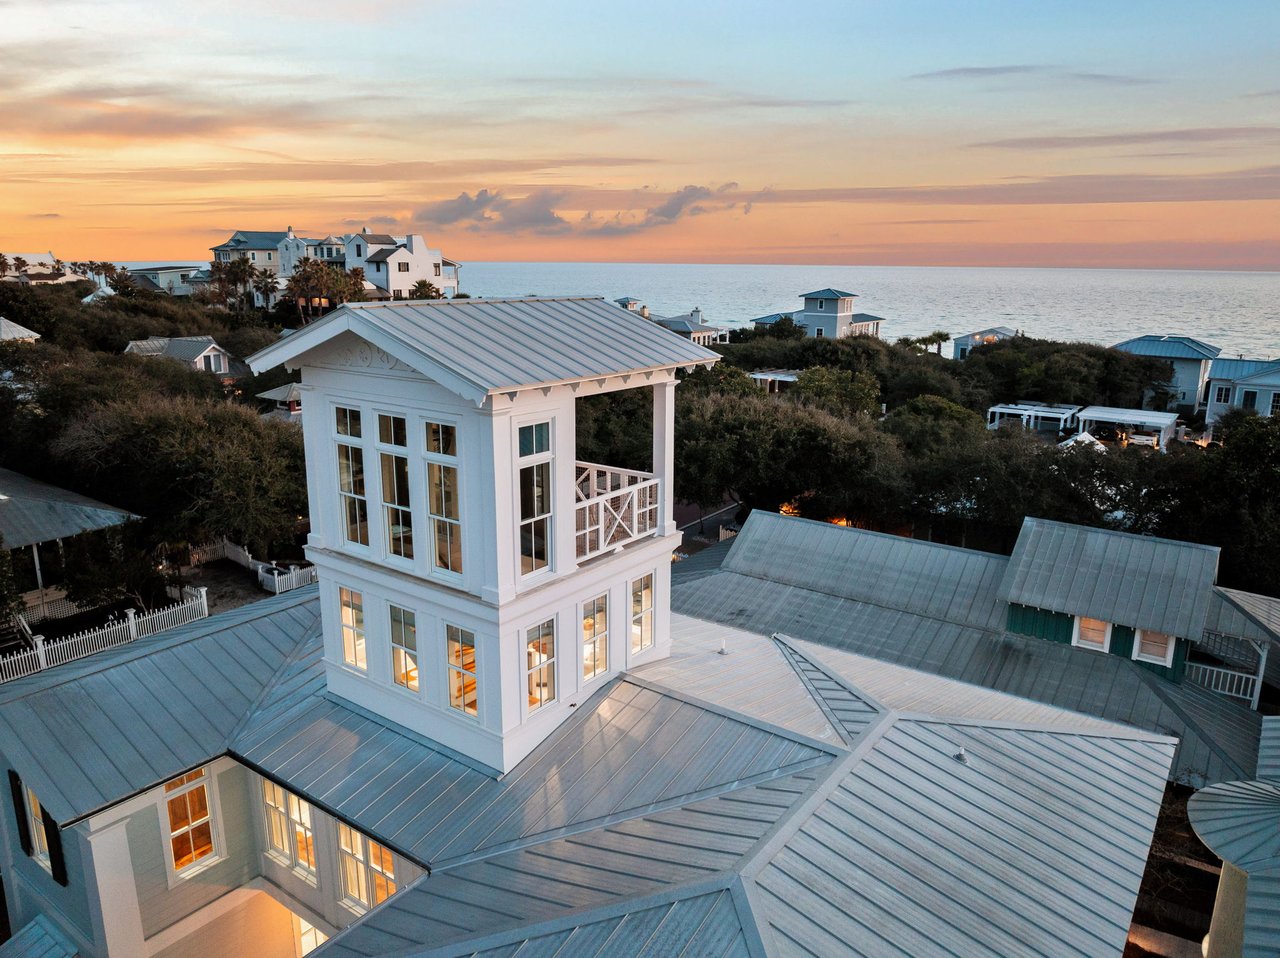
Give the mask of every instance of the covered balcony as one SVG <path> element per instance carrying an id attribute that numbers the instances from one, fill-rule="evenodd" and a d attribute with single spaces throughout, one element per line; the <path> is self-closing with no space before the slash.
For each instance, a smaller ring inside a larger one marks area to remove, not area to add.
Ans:
<path id="1" fill-rule="evenodd" d="M 576 466 L 575 510 L 576 556 L 579 562 L 620 550 L 628 544 L 652 535 L 660 529 L 661 480 L 655 474 L 577 461 Z"/>

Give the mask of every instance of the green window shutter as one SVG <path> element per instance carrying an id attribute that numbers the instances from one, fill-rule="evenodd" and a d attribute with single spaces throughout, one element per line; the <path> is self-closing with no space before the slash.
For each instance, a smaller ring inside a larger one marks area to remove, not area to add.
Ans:
<path id="1" fill-rule="evenodd" d="M 1073 617 L 1066 614 L 1010 603 L 1008 612 L 1006 628 L 1010 632 L 1070 645 L 1073 632 Z"/>
<path id="2" fill-rule="evenodd" d="M 50 860 L 50 870 L 53 878 L 60 886 L 68 886 L 68 879 L 64 854 L 59 826 L 46 809 L 41 807 L 42 823 Z"/>
<path id="3" fill-rule="evenodd" d="M 1109 653 L 1128 659 L 1132 659 L 1135 637 L 1135 631 L 1133 627 L 1112 624 Z"/>
<path id="4" fill-rule="evenodd" d="M 28 856 L 32 855 L 33 845 L 28 819 L 25 795 L 22 782 L 16 770 L 10 769 L 8 773 L 11 790 L 13 809 L 16 817 L 19 840 L 23 852 Z"/>

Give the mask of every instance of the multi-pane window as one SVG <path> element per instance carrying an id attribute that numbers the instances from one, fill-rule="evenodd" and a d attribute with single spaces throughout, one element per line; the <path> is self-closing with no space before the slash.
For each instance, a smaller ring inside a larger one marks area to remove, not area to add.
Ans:
<path id="1" fill-rule="evenodd" d="M 413 558 L 413 530 L 407 453 L 382 451 L 380 455 L 381 483 L 388 553 L 410 559 Z M 404 417 L 379 415 L 379 443 L 402 450 L 407 446 L 406 423 Z"/>
<path id="2" fill-rule="evenodd" d="M 167 815 L 171 860 L 174 871 L 179 873 L 214 854 L 214 842 L 208 788 L 209 780 L 206 768 L 200 768 L 165 784 Z"/>
<path id="3" fill-rule="evenodd" d="M 328 936 L 304 919 L 295 916 L 297 953 L 302 956 L 307 955 L 328 940 Z"/>
<path id="4" fill-rule="evenodd" d="M 433 563 L 436 569 L 457 573 L 462 573 L 462 531 L 459 503 L 459 477 L 457 461 L 457 434 L 455 425 L 429 422 L 425 424 L 428 489 L 428 507 L 434 542 Z"/>
<path id="5" fill-rule="evenodd" d="M 343 894 L 346 901 L 367 909 L 379 904 L 396 891 L 394 864 L 391 852 L 383 846 L 343 823 L 338 824 Z"/>
<path id="6" fill-rule="evenodd" d="M 359 441 L 362 436 L 360 410 L 336 407 L 336 428 L 339 439 L 337 444 L 339 491 L 344 520 L 344 534 L 347 541 L 368 546 L 368 511 L 365 484 L 363 448 L 349 440 Z"/>
<path id="7" fill-rule="evenodd" d="M 632 582 L 631 589 L 631 650 L 633 654 L 641 652 L 651 647 L 654 643 L 653 615 L 654 599 L 654 575 L 650 573 Z"/>
<path id="8" fill-rule="evenodd" d="M 586 681 L 607 671 L 608 667 L 608 593 L 583 603 L 583 676 Z"/>
<path id="9" fill-rule="evenodd" d="M 1168 634 L 1146 629 L 1140 629 L 1137 633 L 1134 654 L 1135 660 L 1150 662 L 1166 666 L 1171 664 L 1176 639 Z"/>
<path id="10" fill-rule="evenodd" d="M 1231 386 L 1216 386 L 1214 393 L 1214 402 L 1217 404 L 1229 404 L 1231 400 Z"/>
<path id="11" fill-rule="evenodd" d="M 550 554 L 549 546 L 552 524 L 552 461 L 550 453 L 550 424 L 546 422 L 519 427 L 519 455 L 521 460 L 535 460 L 521 465 L 519 476 L 521 572 L 525 575 L 549 566 Z"/>
<path id="12" fill-rule="evenodd" d="M 528 700 L 529 711 L 533 711 L 556 700 L 555 641 L 555 620 L 549 620 L 528 630 L 526 637 Z"/>
<path id="13" fill-rule="evenodd" d="M 1272 395 L 1269 410 L 1270 417 L 1280 417 L 1280 392 L 1274 392 Z"/>
<path id="14" fill-rule="evenodd" d="M 27 786 L 26 791 L 26 801 L 28 824 L 32 845 L 31 856 L 47 870 L 52 869 L 48 835 L 46 831 L 41 805 L 34 791 Z"/>
<path id="15" fill-rule="evenodd" d="M 297 796 L 271 781 L 262 779 L 268 848 L 286 861 L 290 867 L 300 872 L 310 881 L 315 882 L 317 869 L 311 806 Z"/>
<path id="16" fill-rule="evenodd" d="M 1073 644 L 1098 651 L 1107 651 L 1109 647 L 1110 631 L 1111 627 L 1108 622 L 1090 617 L 1078 616 L 1076 620 L 1076 631 Z"/>
<path id="17" fill-rule="evenodd" d="M 344 663 L 360 670 L 367 670 L 367 649 L 363 605 L 363 597 L 360 592 L 340 586 L 339 591 L 341 628 L 343 645 L 343 657 Z"/>
<path id="18" fill-rule="evenodd" d="M 405 273 L 409 272 L 410 266 L 409 262 L 400 262 L 397 264 L 398 272 Z"/>
<path id="19" fill-rule="evenodd" d="M 473 633 L 452 625 L 446 625 L 446 636 L 449 695 L 449 703 L 452 708 L 473 716 L 478 713 L 478 697 L 475 638 Z"/>
<path id="20" fill-rule="evenodd" d="M 416 617 L 414 612 L 392 605 L 390 609 L 390 624 L 392 663 L 392 675 L 395 683 L 415 692 L 419 690 L 419 680 L 418 649 L 416 633 Z"/>

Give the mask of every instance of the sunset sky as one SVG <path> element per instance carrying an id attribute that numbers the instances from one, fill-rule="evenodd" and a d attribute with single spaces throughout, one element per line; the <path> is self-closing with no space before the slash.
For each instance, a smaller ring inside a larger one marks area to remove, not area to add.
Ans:
<path id="1" fill-rule="evenodd" d="M 644 3 L 489 0 L 219 0 L 0 0 L 0 250 L 51 250 L 64 259 L 200 259 L 235 229 L 285 229 L 316 236 L 360 228 L 421 233 L 453 259 L 850 264 L 1133 266 L 1280 269 L 1280 2 L 1086 1 L 924 2 L 897 0 L 778 3 L 649 0 Z"/>

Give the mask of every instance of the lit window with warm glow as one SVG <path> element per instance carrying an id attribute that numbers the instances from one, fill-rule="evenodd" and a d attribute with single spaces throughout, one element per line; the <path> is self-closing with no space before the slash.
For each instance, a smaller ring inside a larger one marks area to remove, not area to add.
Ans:
<path id="1" fill-rule="evenodd" d="M 653 646 L 654 642 L 653 617 L 654 595 L 654 577 L 652 573 L 633 581 L 631 588 L 631 650 L 633 654 L 641 652 Z"/>
<path id="2" fill-rule="evenodd" d="M 438 570 L 455 573 L 462 573 L 462 530 L 459 500 L 460 493 L 456 426 L 428 421 L 425 426 L 428 491 L 428 507 L 435 547 L 433 551 L 433 565 Z"/>
<path id="3" fill-rule="evenodd" d="M 607 671 L 608 667 L 608 593 L 583 603 L 583 680 L 589 680 Z"/>
<path id="4" fill-rule="evenodd" d="M 296 935 L 296 950 L 298 955 L 306 956 L 328 940 L 328 936 L 305 920 L 295 915 L 294 919 Z"/>
<path id="5" fill-rule="evenodd" d="M 347 825 L 338 823 L 343 895 L 347 904 L 363 909 L 373 908 L 396 892 L 394 863 L 392 855 L 388 849 Z"/>
<path id="6" fill-rule="evenodd" d="M 1171 665 L 1176 641 L 1174 636 L 1153 630 L 1141 629 L 1137 631 L 1133 656 L 1135 660 L 1166 666 Z"/>
<path id="7" fill-rule="evenodd" d="M 336 406 L 336 423 L 339 495 L 344 521 L 344 534 L 346 541 L 361 545 L 368 545 L 368 506 L 366 497 L 363 450 L 359 442 L 362 436 L 361 418 L 359 410 Z"/>
<path id="8" fill-rule="evenodd" d="M 383 506 L 383 517 L 386 530 L 386 547 L 390 555 L 413 559 L 413 521 L 410 501 L 409 462 L 407 454 L 380 449 L 379 455 Z M 405 418 L 399 416 L 379 415 L 379 445 L 393 450 L 403 450 L 407 442 Z"/>
<path id="9" fill-rule="evenodd" d="M 174 871 L 179 874 L 214 855 L 214 837 L 208 790 L 209 780 L 206 768 L 201 768 L 165 784 L 166 804 L 171 860 Z"/>
<path id="10" fill-rule="evenodd" d="M 361 593 L 345 587 L 339 587 L 339 594 L 344 663 L 362 671 L 367 671 L 367 652 L 363 606 L 363 597 Z"/>
<path id="11" fill-rule="evenodd" d="M 317 869 L 312 820 L 311 806 L 297 796 L 272 781 L 262 779 L 268 850 L 284 864 L 298 872 L 313 885 L 316 881 Z"/>
<path id="12" fill-rule="evenodd" d="M 549 620 L 529 630 L 526 635 L 528 698 L 529 711 L 533 711 L 556 700 L 555 650 L 555 620 Z"/>
<path id="13" fill-rule="evenodd" d="M 449 703 L 451 708 L 473 716 L 478 715 L 478 691 L 475 635 L 454 625 L 446 625 L 447 662 L 449 683 Z"/>
<path id="14" fill-rule="evenodd" d="M 397 684 L 416 693 L 419 689 L 418 647 L 416 633 L 416 617 L 414 612 L 391 605 L 390 610 L 390 625 L 393 681 Z"/>
<path id="15" fill-rule="evenodd" d="M 1109 650 L 1111 630 L 1111 624 L 1105 621 L 1079 615 L 1076 619 L 1076 626 L 1073 644 L 1077 646 L 1103 652 Z"/>
<path id="16" fill-rule="evenodd" d="M 52 871 L 51 857 L 48 836 L 45 826 L 43 810 L 35 792 L 27 786 L 26 791 L 27 823 L 31 839 L 31 857 L 47 870 Z"/>

